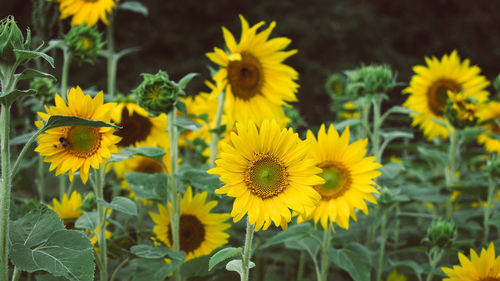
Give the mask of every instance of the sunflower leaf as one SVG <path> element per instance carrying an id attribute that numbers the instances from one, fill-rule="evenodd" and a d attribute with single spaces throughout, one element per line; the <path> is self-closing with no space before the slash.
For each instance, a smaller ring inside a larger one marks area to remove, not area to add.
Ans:
<path id="1" fill-rule="evenodd" d="M 151 158 L 159 162 L 162 162 L 162 158 L 166 153 L 162 148 L 156 147 L 126 147 L 128 148 L 121 149 L 118 154 L 125 155 L 137 155 L 145 157 Z"/>
<path id="2" fill-rule="evenodd" d="M 93 211 L 95 212 L 84 212 L 75 222 L 75 227 L 78 228 L 88 229 L 91 230 L 96 229 L 97 225 L 97 212 Z"/>
<path id="3" fill-rule="evenodd" d="M 102 199 L 97 199 L 97 203 L 106 206 L 107 208 L 115 210 L 126 214 L 131 215 L 137 216 L 137 207 L 135 202 L 128 198 L 120 196 L 117 196 L 113 198 L 111 203 L 109 203 Z"/>
<path id="4" fill-rule="evenodd" d="M 212 256 L 209 261 L 209 271 L 213 269 L 214 266 L 225 260 L 235 256 L 243 254 L 242 253 L 242 248 L 240 247 L 237 248 L 233 247 L 230 247 L 222 249 L 213 255 Z"/>
<path id="5" fill-rule="evenodd" d="M 309 236 L 309 231 L 310 233 L 312 226 L 308 223 L 304 223 L 300 224 L 297 224 L 292 226 L 287 229 L 287 231 L 282 231 L 275 235 L 271 238 L 265 243 L 261 246 L 260 247 L 261 249 L 265 248 L 282 243 L 283 243 L 289 240 L 299 240 Z"/>
<path id="6" fill-rule="evenodd" d="M 16 81 L 20 81 L 25 79 L 36 78 L 36 77 L 49 78 L 55 80 L 57 80 L 53 75 L 36 70 L 37 69 L 25 68 L 20 74 L 16 74 Z"/>
<path id="7" fill-rule="evenodd" d="M 163 258 L 159 259 L 147 259 L 145 258 L 133 259 L 132 264 L 135 269 L 134 275 L 132 281 L 141 281 L 162 280 L 166 279 L 167 276 L 181 266 L 184 260 L 185 256 L 185 252 L 177 252 L 176 256 L 169 256 L 171 262 L 167 263 Z"/>
<path id="8" fill-rule="evenodd" d="M 173 250 L 167 247 L 162 246 L 144 245 L 135 245 L 131 247 L 131 253 L 141 258 L 152 259 L 157 259 L 162 258 L 168 255 L 170 257 L 176 257 L 179 259 L 183 258 L 182 257 L 180 253 Z"/>
<path id="9" fill-rule="evenodd" d="M 75 116 L 52 115 L 47 122 L 44 122 L 44 125 L 40 131 L 43 132 L 50 129 L 67 126 L 75 126 L 96 127 L 106 127 L 121 128 L 117 126 L 103 121 L 91 120 Z"/>
<path id="10" fill-rule="evenodd" d="M 224 185 L 219 179 L 219 175 L 208 174 L 206 170 L 202 169 L 189 168 L 183 171 L 180 171 L 180 176 L 182 181 L 187 183 L 194 187 L 199 188 L 213 194 L 215 189 L 219 188 Z"/>
<path id="11" fill-rule="evenodd" d="M 132 1 L 129 1 L 125 2 L 119 3 L 118 8 L 120 9 L 127 10 L 141 14 L 145 16 L 149 15 L 148 14 L 148 8 L 141 3 L 140 2 Z"/>
<path id="12" fill-rule="evenodd" d="M 196 132 L 201 128 L 203 127 L 203 125 L 184 117 L 179 116 L 177 119 L 176 126 L 179 128 Z"/>
<path id="13" fill-rule="evenodd" d="M 47 61 L 53 67 L 51 68 L 55 68 L 54 63 L 54 59 L 50 56 L 42 52 L 25 50 L 17 49 L 13 49 L 13 51 L 16 57 L 16 60 L 22 63 L 23 62 L 31 59 L 40 57 Z"/>
<path id="14" fill-rule="evenodd" d="M 177 83 L 180 88 L 184 90 L 189 82 L 195 77 L 199 75 L 198 73 L 190 73 L 186 75 Z"/>
<path id="15" fill-rule="evenodd" d="M 166 174 L 162 173 L 150 174 L 138 172 L 126 172 L 125 175 L 126 182 L 129 184 L 132 190 L 137 197 L 142 200 L 158 200 L 160 201 L 166 198 L 166 188 L 168 179 Z"/>
<path id="16" fill-rule="evenodd" d="M 0 92 L 0 102 L 1 104 L 10 105 L 16 101 L 19 97 L 25 96 L 32 95 L 36 94 L 36 91 L 32 89 L 24 90 L 18 90 L 16 89 L 6 93 L 2 92 Z"/>
<path id="17" fill-rule="evenodd" d="M 237 260 L 233 260 L 227 263 L 226 266 L 226 270 L 238 272 L 241 277 L 243 274 L 242 260 L 238 259 Z M 251 261 L 249 261 L 249 263 L 248 267 L 251 268 L 255 267 L 255 263 L 254 263 Z"/>
<path id="18" fill-rule="evenodd" d="M 334 264 L 347 272 L 351 277 L 355 281 L 369 281 L 371 277 L 370 271 L 371 267 L 371 258 L 370 251 L 364 246 L 356 242 L 352 242 L 343 248 L 339 249 L 329 248 L 327 251 L 327 255 L 330 260 Z"/>

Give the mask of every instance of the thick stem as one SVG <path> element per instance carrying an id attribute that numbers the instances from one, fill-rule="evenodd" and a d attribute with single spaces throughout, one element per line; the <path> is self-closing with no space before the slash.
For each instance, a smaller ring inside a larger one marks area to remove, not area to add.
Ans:
<path id="1" fill-rule="evenodd" d="M 218 149 L 219 135 L 216 131 L 211 133 L 210 148 L 210 153 L 209 164 L 210 168 L 215 166 L 215 161 Z M 218 97 L 219 100 L 215 118 L 215 122 L 213 130 L 217 130 L 220 126 L 221 124 L 224 104 L 225 98 L 225 91 L 223 91 Z"/>
<path id="2" fill-rule="evenodd" d="M 242 270 L 241 281 L 248 281 L 249 279 L 249 268 L 252 246 L 252 240 L 253 238 L 255 225 L 254 224 L 250 225 L 250 224 L 247 216 L 247 223 L 245 241 L 243 253 L 242 266 Z"/>
<path id="3" fill-rule="evenodd" d="M 105 235 L 106 231 L 106 207 L 98 203 L 98 221 L 99 231 L 96 230 L 95 234 L 98 239 L 99 251 L 99 255 L 101 263 L 100 274 L 100 281 L 108 281 L 107 262 L 107 243 Z M 96 199 L 100 199 L 104 200 L 104 185 L 105 169 L 104 165 L 101 165 L 98 171 L 96 181 Z"/>
<path id="4" fill-rule="evenodd" d="M 306 253 L 305 251 L 301 251 L 300 254 L 298 269 L 297 274 L 297 281 L 301 281 L 303 279 L 305 263 L 306 259 Z"/>
<path id="5" fill-rule="evenodd" d="M 67 95 L 68 79 L 69 71 L 71 60 L 71 55 L 67 48 L 63 48 L 63 64 L 61 82 L 61 96 L 62 98 L 66 103 L 67 99 Z"/>
<path id="6" fill-rule="evenodd" d="M 362 134 L 359 136 L 361 140 L 362 139 L 367 138 L 370 134 L 369 115 L 371 103 L 366 96 L 363 100 L 361 111 L 362 130 Z"/>
<path id="7" fill-rule="evenodd" d="M 487 204 L 484 208 L 483 227 L 484 228 L 483 233 L 483 244 L 486 244 L 488 240 L 490 226 L 489 225 L 489 220 L 491 211 L 493 206 L 493 202 L 495 191 L 495 183 L 493 178 L 492 173 L 488 173 L 488 187 Z"/>
<path id="8" fill-rule="evenodd" d="M 386 228 L 387 222 L 388 210 L 384 207 L 381 219 L 381 240 L 380 244 L 378 260 L 377 273 L 377 281 L 381 281 L 382 274 L 383 268 L 384 257 L 386 240 L 387 240 L 387 235 Z"/>
<path id="9" fill-rule="evenodd" d="M 375 161 L 380 163 L 382 155 L 381 156 L 380 143 L 380 138 L 379 133 L 380 135 L 381 120 L 380 118 L 381 114 L 381 101 L 382 101 L 381 97 L 377 96 L 378 97 L 374 97 L 372 101 L 373 105 L 373 131 L 371 137 L 372 135 L 372 154 L 376 156 L 376 160 Z"/>
<path id="10" fill-rule="evenodd" d="M 14 269 L 11 280 L 14 281 L 20 280 L 19 279 L 22 272 L 16 265 L 14 268 Z"/>
<path id="11" fill-rule="evenodd" d="M 329 225 L 325 231 L 324 229 L 324 234 L 322 246 L 321 251 L 321 281 L 327 281 L 328 270 L 329 266 L 329 260 L 327 254 L 327 249 L 329 248 L 330 240 L 330 232 Z"/>
<path id="12" fill-rule="evenodd" d="M 437 265 L 441 259 L 444 252 L 442 249 L 439 249 L 439 251 L 436 255 L 432 255 L 429 262 L 431 267 L 429 273 L 426 278 L 426 281 L 431 281 L 433 276 L 434 272 L 433 272 Z"/>
<path id="13" fill-rule="evenodd" d="M 114 12 L 109 17 L 109 22 L 107 26 L 107 64 L 107 73 L 108 77 L 107 82 L 108 90 L 108 94 L 112 99 L 114 98 L 116 81 L 116 66 L 114 50 L 114 39 L 113 32 Z"/>
<path id="14" fill-rule="evenodd" d="M 458 138 L 458 130 L 450 127 L 449 132 L 450 143 L 448 153 L 448 164 L 445 170 L 445 176 L 446 186 L 450 192 L 452 188 L 456 182 L 456 176 L 455 176 L 457 164 L 456 161 L 457 161 L 456 157 L 459 149 Z M 451 218 L 453 210 L 451 199 L 446 201 L 446 210 L 447 218 Z"/>
<path id="15" fill-rule="evenodd" d="M 1 176 L 2 178 L 0 194 L 0 273 L 0 281 L 8 281 L 8 244 L 9 222 L 10 204 L 11 182 L 10 156 L 9 141 L 9 131 L 10 105 L 1 104 L 0 120 L 1 142 L 1 169 L 2 167 Z"/>

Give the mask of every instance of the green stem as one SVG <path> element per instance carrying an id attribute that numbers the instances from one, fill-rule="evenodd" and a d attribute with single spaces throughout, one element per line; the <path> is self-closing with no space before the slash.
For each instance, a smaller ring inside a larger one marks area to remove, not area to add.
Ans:
<path id="1" fill-rule="evenodd" d="M 113 11 L 109 17 L 109 22 L 107 26 L 107 64 L 107 73 L 108 77 L 107 81 L 108 85 L 108 94 L 112 99 L 114 98 L 116 81 L 116 66 L 114 50 L 114 42 L 113 29 L 114 15 Z"/>
<path id="2" fill-rule="evenodd" d="M 303 279 L 305 263 L 306 259 L 306 253 L 305 251 L 301 251 L 300 254 L 298 269 L 297 276 L 297 281 L 301 281 Z"/>
<path id="3" fill-rule="evenodd" d="M 9 143 L 10 105 L 2 104 L 1 107 L 0 120 L 1 142 L 1 169 L 2 167 L 1 176 L 2 178 L 0 194 L 0 224 L 1 228 L 0 233 L 0 281 L 6 281 L 8 278 L 8 245 L 9 223 L 10 202 L 11 184 L 10 154 Z"/>
<path id="4" fill-rule="evenodd" d="M 215 161 L 218 149 L 219 136 L 218 132 L 211 132 L 210 149 L 209 167 L 214 167 L 215 165 Z M 213 130 L 218 130 L 221 124 L 224 104 L 225 100 L 225 91 L 223 91 L 218 97 L 219 100 L 215 118 L 215 122 Z"/>
<path id="5" fill-rule="evenodd" d="M 431 281 L 434 273 L 434 270 L 441 259 L 444 252 L 442 249 L 439 249 L 439 251 L 436 255 L 432 255 L 430 258 L 429 265 L 430 263 L 431 268 L 426 278 L 426 281 Z"/>
<path id="6" fill-rule="evenodd" d="M 176 119 L 177 111 L 175 106 L 172 111 L 167 114 L 168 124 L 169 139 L 171 162 L 171 171 L 170 171 L 168 184 L 169 190 L 170 202 L 172 206 L 172 213 L 170 213 L 171 226 L 172 236 L 172 246 L 175 251 L 179 251 L 180 249 L 179 227 L 180 219 L 180 198 L 178 189 L 178 185 L 176 177 L 178 166 L 178 131 L 176 125 Z M 180 270 L 176 270 L 174 273 L 174 280 L 178 281 L 182 280 Z"/>
<path id="7" fill-rule="evenodd" d="M 487 243 L 488 239 L 490 226 L 489 225 L 490 212 L 491 212 L 493 206 L 493 202 L 495 191 L 495 184 L 494 179 L 492 175 L 492 173 L 488 173 L 488 185 L 487 204 L 484 208 L 483 226 L 484 230 L 483 242 L 484 246 Z"/>
<path id="8" fill-rule="evenodd" d="M 97 228 L 95 234 L 98 239 L 97 239 L 99 247 L 99 255 L 101 264 L 100 273 L 100 281 L 108 281 L 107 262 L 107 243 L 105 235 L 106 231 L 106 207 L 101 205 L 98 201 L 98 222 L 99 230 L 97 233 Z M 100 199 L 104 200 L 104 191 L 105 165 L 101 165 L 96 176 L 95 187 L 96 199 Z"/>
<path id="9" fill-rule="evenodd" d="M 248 281 L 249 279 L 249 269 L 252 246 L 252 241 L 254 234 L 254 230 L 255 226 L 254 224 L 250 225 L 250 224 L 247 216 L 247 223 L 245 241 L 243 253 L 242 264 L 242 270 L 241 281 Z"/>
<path id="10" fill-rule="evenodd" d="M 111 276 L 110 281 L 114 281 L 115 278 L 117 274 L 123 266 L 124 266 L 128 263 L 129 259 L 129 257 L 128 257 L 120 263 L 117 268 L 116 268 Z"/>
<path id="11" fill-rule="evenodd" d="M 11 280 L 14 281 L 20 280 L 19 279 L 22 271 L 16 266 L 15 265 Z"/>
<path id="12" fill-rule="evenodd" d="M 450 143 L 448 153 L 448 164 L 445 170 L 445 176 L 446 186 L 450 191 L 455 184 L 456 180 L 455 174 L 457 165 L 456 161 L 457 161 L 456 157 L 459 149 L 458 138 L 458 129 L 454 129 L 450 127 L 449 132 Z M 451 218 L 453 210 L 451 199 L 446 200 L 446 210 L 447 218 Z"/>
<path id="13" fill-rule="evenodd" d="M 373 132 L 371 136 L 372 136 L 372 154 L 376 156 L 376 160 L 375 161 L 380 163 L 382 155 L 381 156 L 380 143 L 380 136 L 381 118 L 380 120 L 381 112 L 381 96 L 376 96 L 378 97 L 374 97 L 372 101 L 373 105 Z"/>
<path id="14" fill-rule="evenodd" d="M 386 240 L 387 240 L 387 236 L 386 227 L 387 223 L 388 209 L 384 207 L 381 219 L 381 240 L 380 244 L 378 261 L 377 272 L 377 281 L 381 281 L 382 274 L 383 268 L 384 257 Z"/>
<path id="15" fill-rule="evenodd" d="M 329 260 L 327 254 L 327 249 L 329 248 L 330 238 L 330 232 L 329 225 L 325 231 L 324 229 L 324 234 L 322 246 L 321 251 L 321 281 L 326 281 L 327 279 L 329 264 Z"/>
<path id="16" fill-rule="evenodd" d="M 24 157 L 25 153 L 26 154 L 30 148 L 30 146 L 34 143 L 37 138 L 42 132 L 43 131 L 37 131 L 28 141 L 23 147 L 16 160 L 13 166 L 12 165 L 11 176 L 13 179 L 21 162 Z"/>
<path id="17" fill-rule="evenodd" d="M 363 99 L 361 111 L 362 130 L 362 134 L 359 137 L 362 139 L 367 138 L 370 134 L 369 115 L 371 103 L 366 97 Z"/>
<path id="18" fill-rule="evenodd" d="M 67 100 L 67 96 L 68 78 L 71 60 L 71 54 L 68 50 L 68 48 L 64 48 L 63 51 L 63 64 L 61 82 L 61 95 L 62 99 L 66 102 Z"/>

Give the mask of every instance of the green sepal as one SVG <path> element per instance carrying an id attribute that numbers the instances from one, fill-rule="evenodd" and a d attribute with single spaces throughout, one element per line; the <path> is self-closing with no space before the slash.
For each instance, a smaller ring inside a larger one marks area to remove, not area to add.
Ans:
<path id="1" fill-rule="evenodd" d="M 223 249 L 222 249 L 210 257 L 208 271 L 212 270 L 216 265 L 225 260 L 235 256 L 242 255 L 243 249 L 240 247 L 237 248 L 233 247 L 228 247 Z"/>

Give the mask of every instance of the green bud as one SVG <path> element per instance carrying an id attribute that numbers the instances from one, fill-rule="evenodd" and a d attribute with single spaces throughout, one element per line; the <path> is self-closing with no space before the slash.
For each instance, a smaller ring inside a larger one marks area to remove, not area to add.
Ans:
<path id="1" fill-rule="evenodd" d="M 355 96 L 362 96 L 386 93 L 396 85 L 395 76 L 389 66 L 383 65 L 374 65 L 364 66 L 364 65 L 357 69 L 346 71 L 347 80 L 346 91 L 348 95 Z"/>
<path id="2" fill-rule="evenodd" d="M 41 77 L 37 77 L 32 80 L 30 84 L 30 88 L 34 89 L 41 98 L 48 99 L 54 97 L 56 90 L 56 88 L 53 82 L 53 79 L 49 78 Z"/>
<path id="3" fill-rule="evenodd" d="M 104 44 L 102 41 L 102 34 L 97 31 L 95 27 L 89 27 L 85 25 L 81 25 L 79 26 L 73 26 L 69 32 L 64 39 L 73 57 L 75 57 L 83 61 L 91 63 L 95 62 L 98 55 Z"/>
<path id="4" fill-rule="evenodd" d="M 13 49 L 23 50 L 27 49 L 31 41 L 30 32 L 28 28 L 26 41 L 23 35 L 16 23 L 13 16 L 9 16 L 0 21 L 0 66 L 10 66 L 16 63 L 16 56 Z"/>
<path id="5" fill-rule="evenodd" d="M 150 115 L 156 116 L 164 113 L 168 113 L 172 110 L 178 99 L 178 94 L 184 94 L 183 90 L 174 82 L 170 80 L 166 72 L 160 70 L 156 75 L 148 74 L 142 74 L 144 78 L 143 82 L 133 91 L 137 98 L 138 104 L 149 111 Z"/>
<path id="6" fill-rule="evenodd" d="M 434 220 L 428 228 L 427 231 L 427 235 L 426 240 L 430 241 L 433 245 L 443 249 L 448 248 L 455 242 L 457 235 L 457 230 L 454 222 L 443 219 L 439 218 L 441 219 Z"/>
<path id="7" fill-rule="evenodd" d="M 330 75 L 325 84 L 325 88 L 328 93 L 331 97 L 343 95 L 345 90 L 346 83 L 346 79 L 345 78 L 342 74 L 335 73 L 331 75 Z"/>
<path id="8" fill-rule="evenodd" d="M 89 192 L 85 197 L 81 207 L 80 208 L 80 209 L 88 212 L 96 208 L 97 207 L 96 198 L 95 194 L 93 192 Z"/>

